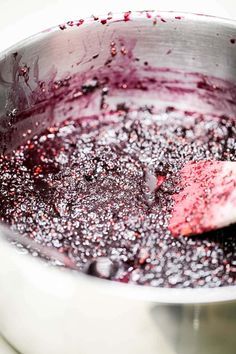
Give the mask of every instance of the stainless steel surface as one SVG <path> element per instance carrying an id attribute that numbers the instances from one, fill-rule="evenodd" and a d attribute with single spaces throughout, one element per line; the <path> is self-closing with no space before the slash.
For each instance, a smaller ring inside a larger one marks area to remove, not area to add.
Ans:
<path id="1" fill-rule="evenodd" d="M 10 345 L 1 335 L 0 338 L 0 348 L 1 354 L 21 354 Z"/>
<path id="2" fill-rule="evenodd" d="M 218 353 L 235 354 L 235 346 L 233 334 L 236 327 L 236 322 L 232 316 L 236 309 L 236 286 L 211 289 L 159 289 L 118 284 L 91 278 L 69 271 L 49 268 L 37 259 L 17 254 L 14 248 L 5 241 L 4 236 L 6 232 L 2 230 L 0 253 L 1 266 L 0 271 L 0 332 L 24 354 L 73 354 L 112 353 L 139 354 L 179 353 L 214 354 Z M 35 102 L 30 94 L 38 85 L 36 75 L 42 80 L 60 79 L 66 75 L 78 72 L 82 74 L 90 70 L 92 56 L 100 54 L 93 62 L 94 68 L 100 68 L 110 55 L 110 42 L 121 38 L 127 43 L 133 43 L 133 55 L 143 61 L 148 61 L 150 65 L 197 72 L 236 82 L 236 47 L 229 40 L 236 37 L 236 22 L 210 17 L 184 14 L 181 20 L 174 18 L 180 14 L 162 13 L 163 22 L 158 18 L 157 26 L 143 14 L 133 15 L 132 21 L 118 22 L 122 15 L 118 15 L 105 26 L 90 20 L 81 26 L 69 28 L 63 31 L 56 28 L 33 37 L 15 46 L 1 55 L 0 64 L 0 135 L 7 134 L 10 128 L 11 137 L 4 143 L 9 151 L 25 138 L 21 133 L 30 127 L 33 135 L 37 131 L 33 123 L 37 120 L 46 123 L 36 128 L 39 130 L 64 116 L 60 104 L 50 107 L 43 114 L 39 113 L 29 120 L 22 121 L 16 125 L 17 129 L 13 130 L 6 114 L 19 107 L 19 95 L 24 95 L 24 109 L 30 109 Z M 177 104 L 204 111 L 209 110 L 213 112 L 218 109 L 225 113 L 235 113 L 233 105 L 222 104 L 219 108 L 196 98 L 191 101 L 177 102 Z M 32 68 L 27 85 L 16 79 L 14 52 L 18 52 L 21 57 L 20 62 Z M 99 110 L 96 105 L 85 108 L 79 105 L 77 109 L 83 109 L 83 114 L 90 114 Z M 136 99 L 153 100 L 157 97 L 147 96 Z M 222 338 L 217 343 L 217 350 L 214 344 L 222 333 Z M 129 101 L 132 97 L 119 93 Z M 163 335 L 158 331 L 158 327 L 162 329 Z M 171 53 L 166 55 L 171 48 Z"/>
<path id="3" fill-rule="evenodd" d="M 209 354 L 235 353 L 236 344 L 235 329 L 236 308 L 235 303 L 231 302 L 230 303 L 214 304 L 209 303 L 205 304 L 185 305 L 156 305 L 152 310 L 152 315 L 158 327 L 161 331 L 172 348 L 179 354 Z"/>

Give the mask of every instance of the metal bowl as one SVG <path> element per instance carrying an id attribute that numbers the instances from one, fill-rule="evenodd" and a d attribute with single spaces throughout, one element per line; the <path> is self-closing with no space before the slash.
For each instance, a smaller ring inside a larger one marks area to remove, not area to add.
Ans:
<path id="1" fill-rule="evenodd" d="M 67 96 L 54 95 L 52 101 L 52 84 L 70 76 L 82 81 L 90 79 L 93 74 L 106 75 L 105 63 L 110 63 L 109 72 L 119 74 L 121 81 L 130 76 L 135 80 L 140 76 L 155 75 L 168 85 L 175 79 L 181 84 L 174 94 L 166 95 L 166 91 L 134 94 L 121 88 L 113 90 L 109 98 L 110 106 L 122 99 L 134 105 L 146 101 L 163 105 L 172 102 L 176 105 L 201 111 L 228 115 L 236 114 L 234 90 L 225 81 L 236 82 L 236 22 L 207 16 L 173 13 L 160 13 L 153 11 L 135 12 L 71 22 L 43 32 L 20 43 L 1 54 L 0 59 L 0 149 L 2 153 L 9 152 L 30 137 L 57 121 L 65 119 L 69 114 L 75 116 L 82 112 L 84 116 L 98 113 L 100 109 L 97 95 L 92 96 L 90 103 L 80 100 L 71 108 L 71 101 L 65 98 L 76 93 L 68 88 Z M 90 277 L 73 271 L 45 266 L 44 262 L 29 255 L 23 256 L 8 241 L 18 239 L 8 229 L 1 227 L 0 265 L 0 332 L 23 354 L 60 354 L 125 353 L 129 354 L 186 353 L 206 354 L 215 353 L 235 354 L 236 342 L 234 334 L 236 323 L 236 286 L 215 288 L 183 289 L 155 288 L 120 284 Z M 210 77 L 212 82 L 228 88 L 225 96 L 214 93 L 202 95 L 196 84 L 198 75 Z M 114 41 L 120 52 L 124 46 L 127 55 L 112 55 L 111 50 Z M 49 256 L 58 259 L 60 255 L 43 250 Z M 44 95 L 42 101 L 38 100 L 39 91 Z"/>

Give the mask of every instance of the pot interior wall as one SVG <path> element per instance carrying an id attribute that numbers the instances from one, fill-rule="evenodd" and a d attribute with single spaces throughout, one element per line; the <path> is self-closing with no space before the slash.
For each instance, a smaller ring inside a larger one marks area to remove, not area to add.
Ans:
<path id="1" fill-rule="evenodd" d="M 171 13 L 161 15 L 154 12 L 149 15 L 145 12 L 133 15 L 128 19 L 117 15 L 107 21 L 90 19 L 81 24 L 77 21 L 42 33 L 19 44 L 2 55 L 0 61 L 0 152 L 9 152 L 38 132 L 57 121 L 68 118 L 89 117 L 112 110 L 118 104 L 126 104 L 135 108 L 141 105 L 151 105 L 158 109 L 168 106 L 177 106 L 187 110 L 194 110 L 232 116 L 235 112 L 235 99 L 236 93 L 234 84 L 236 77 L 236 45 L 234 45 L 235 29 L 231 22 L 200 16 L 177 16 Z M 109 89 L 106 99 L 106 106 L 101 104 L 104 85 Z M 86 93 L 87 84 L 95 87 Z"/>

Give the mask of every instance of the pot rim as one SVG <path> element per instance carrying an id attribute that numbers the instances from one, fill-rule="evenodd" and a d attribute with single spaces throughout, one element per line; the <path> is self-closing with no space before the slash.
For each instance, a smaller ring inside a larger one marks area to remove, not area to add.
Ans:
<path id="1" fill-rule="evenodd" d="M 166 11 L 150 10 L 146 10 L 140 11 L 136 10 L 134 11 L 130 11 L 130 16 L 129 21 L 137 20 L 141 20 L 152 21 L 156 17 L 160 21 L 161 19 L 170 20 L 189 20 L 199 22 L 211 23 L 215 23 L 223 25 L 230 25 L 236 29 L 236 20 L 217 16 L 199 13 L 195 13 L 180 11 Z M 24 39 L 17 42 L 16 43 L 0 52 L 0 61 L 6 56 L 17 48 L 20 48 L 29 43 L 39 40 L 45 36 L 54 32 L 59 32 L 63 30 L 59 27 L 63 24 L 59 24 L 60 25 L 55 25 L 31 35 Z M 81 21 L 83 21 L 82 26 L 92 24 L 96 24 L 97 22 L 101 22 L 101 20 L 109 18 L 109 13 L 106 15 L 99 15 L 98 20 L 94 20 L 94 16 L 86 17 Z M 108 20 L 107 25 L 113 22 L 126 22 L 124 15 L 128 12 L 118 12 L 113 14 L 111 14 L 112 18 Z M 82 20 L 74 20 L 63 23 L 68 26 L 65 30 L 73 29 L 73 27 L 77 27 L 77 23 Z M 68 25 L 68 22 L 75 22 L 72 26 Z M 147 17 L 150 15 L 152 17 Z"/>

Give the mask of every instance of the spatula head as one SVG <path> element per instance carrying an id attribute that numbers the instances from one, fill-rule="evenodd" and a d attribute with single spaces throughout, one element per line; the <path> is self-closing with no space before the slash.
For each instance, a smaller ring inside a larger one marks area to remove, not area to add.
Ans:
<path id="1" fill-rule="evenodd" d="M 174 236 L 184 235 L 185 236 L 196 234 L 200 234 L 204 232 L 224 227 L 236 222 L 236 162 L 224 161 L 201 161 L 197 162 L 190 162 L 186 164 L 180 172 L 180 192 L 173 195 L 174 203 L 172 215 L 170 219 L 169 229 Z"/>

